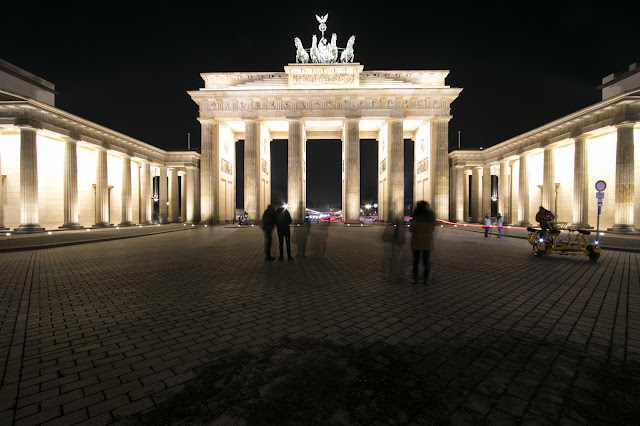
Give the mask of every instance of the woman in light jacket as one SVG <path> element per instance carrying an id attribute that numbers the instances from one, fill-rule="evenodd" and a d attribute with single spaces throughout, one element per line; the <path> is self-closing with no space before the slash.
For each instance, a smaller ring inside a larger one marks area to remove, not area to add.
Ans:
<path id="1" fill-rule="evenodd" d="M 426 285 L 429 276 L 430 268 L 430 252 L 433 247 L 433 234 L 435 226 L 435 213 L 430 207 L 428 202 L 424 201 L 419 201 L 416 206 L 413 218 L 410 223 L 411 241 L 411 248 L 413 252 L 413 282 L 417 284 L 420 259 L 422 257 L 424 268 L 424 276 L 423 281 Z"/>

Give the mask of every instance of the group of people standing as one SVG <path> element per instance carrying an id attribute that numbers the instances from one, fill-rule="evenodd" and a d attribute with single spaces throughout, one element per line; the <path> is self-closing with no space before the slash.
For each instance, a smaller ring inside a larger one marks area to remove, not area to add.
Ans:
<path id="1" fill-rule="evenodd" d="M 498 213 L 496 217 L 496 226 L 498 230 L 498 234 L 497 238 L 501 238 L 502 236 L 503 227 L 504 219 L 500 213 Z M 489 214 L 487 214 L 484 219 L 483 225 L 484 229 L 484 236 L 487 237 L 490 229 L 492 225 L 492 220 Z"/>
<path id="2" fill-rule="evenodd" d="M 280 207 L 276 210 L 273 205 L 269 205 L 263 214 L 262 219 L 262 228 L 265 234 L 265 261 L 271 261 L 275 260 L 275 257 L 271 256 L 272 236 L 274 227 L 277 228 L 277 232 L 279 243 L 279 261 L 284 261 L 283 250 L 283 244 L 286 242 L 288 260 L 293 260 L 291 253 L 291 238 L 290 225 L 292 221 L 291 215 L 287 209 L 283 207 Z"/>

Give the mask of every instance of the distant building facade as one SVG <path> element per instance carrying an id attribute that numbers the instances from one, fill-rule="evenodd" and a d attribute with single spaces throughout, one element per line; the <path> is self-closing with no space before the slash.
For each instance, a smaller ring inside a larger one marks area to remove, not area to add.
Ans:
<path id="1" fill-rule="evenodd" d="M 199 154 L 191 151 L 179 152 L 168 152 L 68 113 L 55 107 L 55 88 L 53 84 L 0 59 L 0 228 L 14 232 L 39 232 L 52 228 L 75 229 L 87 227 L 126 226 L 140 224 L 199 221 Z M 159 208 L 154 216 L 154 200 Z"/>
<path id="2" fill-rule="evenodd" d="M 635 233 L 640 222 L 640 68 L 634 63 L 623 74 L 604 77 L 602 86 L 602 101 L 526 133 L 482 150 L 455 150 L 449 153 L 450 167 L 451 220 L 459 222 L 480 222 L 485 215 L 500 212 L 505 218 L 505 223 L 520 225 L 535 223 L 534 217 L 540 205 L 558 214 L 558 220 L 570 226 L 585 228 L 595 227 L 598 213 L 595 184 L 599 180 L 605 181 L 606 187 L 600 220 L 601 229 L 629 233 Z"/>

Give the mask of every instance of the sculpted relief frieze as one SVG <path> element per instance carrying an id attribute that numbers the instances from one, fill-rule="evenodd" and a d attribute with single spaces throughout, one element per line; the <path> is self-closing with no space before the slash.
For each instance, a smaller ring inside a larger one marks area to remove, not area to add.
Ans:
<path id="1" fill-rule="evenodd" d="M 355 83 L 355 74 L 298 74 L 292 76 L 292 83 L 295 85 L 305 85 L 303 86 L 312 85 L 351 85 Z"/>
<path id="2" fill-rule="evenodd" d="M 248 99 L 240 99 L 208 100 L 202 107 L 207 111 L 282 111 L 352 110 L 406 109 L 419 110 L 428 110 L 449 109 L 449 99 L 413 98 L 390 98 L 370 97 L 355 99 L 351 98 L 295 99 L 268 99 L 264 100 Z"/>

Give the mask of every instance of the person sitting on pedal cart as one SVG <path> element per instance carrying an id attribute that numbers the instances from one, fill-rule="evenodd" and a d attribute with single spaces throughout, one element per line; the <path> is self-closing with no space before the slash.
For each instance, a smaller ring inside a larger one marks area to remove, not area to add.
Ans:
<path id="1" fill-rule="evenodd" d="M 545 234 L 547 230 L 551 231 L 554 229 L 553 224 L 554 216 L 552 212 L 546 209 L 541 205 L 538 212 L 536 215 L 535 220 L 539 222 L 541 230 L 540 233 L 540 238 L 545 238 Z"/>

